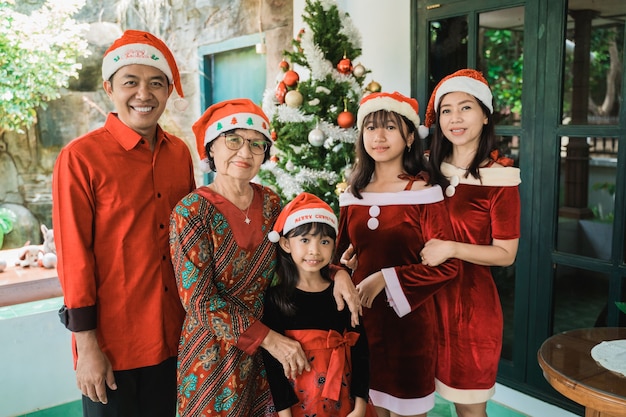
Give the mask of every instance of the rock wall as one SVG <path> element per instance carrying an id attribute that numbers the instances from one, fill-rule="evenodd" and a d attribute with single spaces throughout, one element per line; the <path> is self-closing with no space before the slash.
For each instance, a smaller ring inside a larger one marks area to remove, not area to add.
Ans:
<path id="1" fill-rule="evenodd" d="M 71 80 L 69 88 L 62 92 L 62 97 L 48 104 L 47 109 L 38 111 L 38 123 L 24 134 L 9 132 L 0 137 L 0 205 L 8 204 L 20 212 L 19 230 L 9 233 L 5 238 L 2 250 L 21 246 L 29 240 L 33 243 L 41 243 L 40 224 L 53 228 L 51 217 L 51 182 L 54 163 L 60 149 L 71 140 L 102 125 L 113 106 L 102 89 L 101 70 L 101 58 L 108 47 L 125 29 L 147 30 L 162 38 L 171 49 L 179 65 L 185 98 L 190 105 L 186 111 L 180 112 L 172 105 L 177 96 L 174 91 L 160 122 L 164 129 L 182 138 L 188 143 L 193 156 L 197 159 L 191 125 L 200 115 L 200 82 L 198 48 L 242 36 L 263 32 L 267 49 L 267 82 L 270 86 L 274 81 L 283 50 L 290 48 L 293 32 L 293 0 L 154 0 L 154 4 L 162 4 L 159 10 L 143 10 L 139 0 L 122 2 L 131 5 L 124 14 L 118 12 L 118 1 L 102 0 L 88 0 L 76 17 L 80 23 L 89 23 L 89 31 L 86 35 L 92 55 L 83 59 L 79 79 Z M 38 7 L 40 0 L 30 0 L 21 4 L 29 6 L 23 12 Z M 202 182 L 202 173 L 197 171 L 198 184 Z"/>

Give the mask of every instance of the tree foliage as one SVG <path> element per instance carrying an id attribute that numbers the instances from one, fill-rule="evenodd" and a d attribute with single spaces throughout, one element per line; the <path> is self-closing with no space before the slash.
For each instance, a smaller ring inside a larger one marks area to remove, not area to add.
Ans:
<path id="1" fill-rule="evenodd" d="M 305 27 L 292 42 L 293 49 L 283 52 L 291 71 L 295 70 L 299 76 L 298 84 L 287 87 L 288 93 L 295 89 L 302 95 L 302 103 L 292 107 L 278 99 L 274 88 L 267 89 L 264 96 L 263 109 L 271 119 L 271 127 L 274 133 L 274 159 L 263 166 L 259 175 L 262 182 L 274 188 L 286 202 L 304 191 L 317 195 L 338 211 L 338 193 L 343 190 L 347 174 L 354 161 L 354 144 L 357 132 L 353 126 L 340 127 L 338 120 L 348 112 L 356 116 L 359 102 L 364 92 L 362 85 L 369 71 L 357 64 L 359 71 L 346 70 L 340 63 L 352 62 L 361 55 L 360 34 L 353 25 L 348 14 L 339 10 L 333 0 L 307 0 L 303 16 Z M 311 133 L 317 133 L 318 140 L 312 140 Z M 279 78 L 277 88 L 283 82 Z"/>
<path id="2" fill-rule="evenodd" d="M 46 1 L 41 8 L 28 15 L 16 12 L 14 0 L 0 0 L 0 132 L 7 130 L 22 132 L 36 121 L 36 108 L 45 108 L 48 101 L 58 98 L 63 88 L 67 87 L 70 77 L 78 77 L 78 71 L 81 67 L 80 58 L 88 55 L 87 41 L 82 37 L 87 25 L 79 24 L 71 17 L 84 5 L 84 0 Z"/>

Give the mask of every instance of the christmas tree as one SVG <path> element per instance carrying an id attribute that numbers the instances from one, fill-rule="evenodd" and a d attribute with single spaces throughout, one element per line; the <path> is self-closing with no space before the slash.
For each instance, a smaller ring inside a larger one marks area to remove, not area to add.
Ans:
<path id="1" fill-rule="evenodd" d="M 364 93 L 380 90 L 380 86 L 373 80 L 365 90 L 363 84 L 369 71 L 362 64 L 352 65 L 353 60 L 361 55 L 361 39 L 348 14 L 340 11 L 333 0 L 306 0 L 303 18 L 305 26 L 292 42 L 293 50 L 284 51 L 276 86 L 265 91 L 263 102 L 263 109 L 270 119 L 275 153 L 271 159 L 262 166 L 259 175 L 262 182 L 275 190 L 287 202 L 303 191 L 318 195 L 338 213 L 338 196 L 346 187 L 345 181 L 355 157 L 354 145 L 358 132 L 354 126 L 359 102 Z M 301 79 L 300 73 L 310 76 L 305 80 Z"/>

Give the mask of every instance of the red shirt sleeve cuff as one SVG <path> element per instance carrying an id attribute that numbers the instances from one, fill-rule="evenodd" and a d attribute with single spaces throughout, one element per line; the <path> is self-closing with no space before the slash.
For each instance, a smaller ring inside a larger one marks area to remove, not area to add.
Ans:
<path id="1" fill-rule="evenodd" d="M 258 348 L 269 332 L 270 329 L 264 324 L 261 321 L 257 320 L 243 333 L 240 336 L 236 346 L 245 352 L 250 355 L 254 354 Z"/>

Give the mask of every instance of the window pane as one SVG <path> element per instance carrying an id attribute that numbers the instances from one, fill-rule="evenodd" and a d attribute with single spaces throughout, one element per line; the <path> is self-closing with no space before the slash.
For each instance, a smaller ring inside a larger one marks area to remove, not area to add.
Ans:
<path id="1" fill-rule="evenodd" d="M 519 154 L 520 140 L 519 136 L 509 136 L 498 135 L 496 138 L 497 147 L 503 156 L 513 159 L 514 163 L 512 164 L 516 167 L 520 167 Z"/>
<path id="2" fill-rule="evenodd" d="M 609 124 L 614 125 L 619 123 L 620 99 L 622 86 L 621 81 L 622 74 L 619 68 L 624 68 L 624 22 L 626 15 L 626 1 L 571 0 L 569 4 L 567 27 L 565 35 L 565 51 L 562 119 L 564 124 Z"/>
<path id="3" fill-rule="evenodd" d="M 458 16 L 430 22 L 429 35 L 429 94 L 431 93 L 438 82 L 446 76 L 460 69 L 467 67 L 468 45 L 468 29 L 467 16 Z"/>
<path id="4" fill-rule="evenodd" d="M 588 138 L 562 137 L 561 142 L 560 165 L 559 219 L 557 233 L 557 250 L 580 255 L 607 260 L 611 258 L 611 250 L 613 230 L 615 185 L 617 160 L 617 138 Z"/>
<path id="5" fill-rule="evenodd" d="M 477 68 L 483 72 L 491 87 L 494 98 L 494 114 L 497 124 L 504 125 L 520 125 L 522 101 L 523 39 L 524 7 L 516 7 L 478 14 L 479 27 Z"/>
<path id="6" fill-rule="evenodd" d="M 608 285 L 608 276 L 600 273 L 566 266 L 560 265 L 555 270 L 553 293 L 553 334 L 573 329 L 593 327 L 597 325 L 602 325 L 601 321 L 605 314 L 607 305 Z"/>

